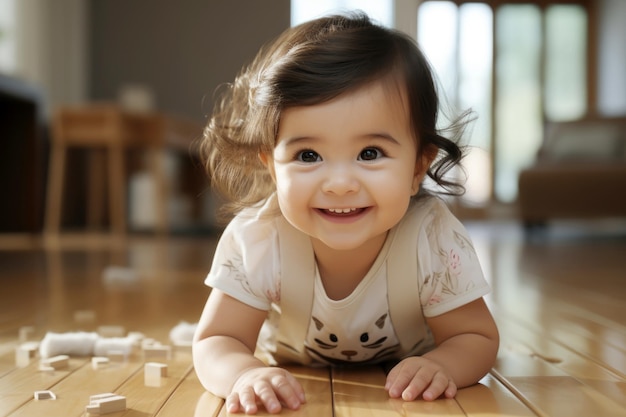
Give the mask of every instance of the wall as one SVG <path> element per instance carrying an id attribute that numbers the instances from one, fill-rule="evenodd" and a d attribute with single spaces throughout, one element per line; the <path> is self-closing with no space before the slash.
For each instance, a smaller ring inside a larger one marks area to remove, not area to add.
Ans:
<path id="1" fill-rule="evenodd" d="M 166 0 L 103 1 L 94 0 L 90 3 L 91 39 L 90 49 L 91 79 L 90 98 L 100 100 L 117 99 L 120 89 L 126 85 L 139 84 L 148 88 L 153 92 L 156 105 L 159 109 L 200 119 L 211 110 L 212 95 L 218 85 L 232 80 L 241 67 L 252 58 L 262 44 L 273 38 L 289 26 L 290 18 L 289 0 L 266 0 L 190 1 L 174 2 Z"/>
<path id="2" fill-rule="evenodd" d="M 58 103 L 72 103 L 85 100 L 88 82 L 87 76 L 88 72 L 87 52 L 89 40 L 87 12 L 87 4 L 82 0 L 16 0 L 15 5 L 15 73 L 9 74 L 26 81 L 41 89 L 44 107 L 42 111 L 46 114 Z"/>

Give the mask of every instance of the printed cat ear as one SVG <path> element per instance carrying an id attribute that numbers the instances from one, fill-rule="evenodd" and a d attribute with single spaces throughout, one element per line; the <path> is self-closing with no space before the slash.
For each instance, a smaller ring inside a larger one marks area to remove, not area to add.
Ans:
<path id="1" fill-rule="evenodd" d="M 320 320 L 315 317 L 312 317 L 313 322 L 314 321 L 316 328 L 318 331 L 321 330 L 324 326 L 324 325 Z"/>
<path id="2" fill-rule="evenodd" d="M 381 329 L 384 327 L 385 321 L 388 315 L 386 313 L 379 318 L 378 319 L 375 323 L 376 326 L 380 329 Z"/>

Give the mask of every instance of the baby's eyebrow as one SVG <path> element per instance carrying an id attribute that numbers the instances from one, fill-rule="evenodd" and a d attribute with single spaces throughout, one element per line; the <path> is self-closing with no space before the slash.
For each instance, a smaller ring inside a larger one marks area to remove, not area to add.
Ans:
<path id="1" fill-rule="evenodd" d="M 375 132 L 377 133 L 372 133 L 364 135 L 363 138 L 366 139 L 382 139 L 386 141 L 388 141 L 394 144 L 398 145 L 401 143 L 397 140 L 391 135 L 387 133 L 383 132 Z"/>
<path id="2" fill-rule="evenodd" d="M 285 146 L 295 146 L 302 142 L 306 142 L 310 141 L 315 140 L 315 137 L 311 136 L 297 136 L 293 137 L 289 137 L 282 140 L 283 141 Z"/>
<path id="3" fill-rule="evenodd" d="M 363 140 L 381 139 L 389 142 L 396 145 L 401 143 L 391 135 L 387 133 L 383 132 L 374 132 L 372 133 L 367 133 L 359 136 L 358 139 Z M 313 136 L 297 136 L 293 137 L 286 138 L 282 140 L 285 146 L 296 146 L 303 142 L 308 142 L 317 140 L 317 138 Z"/>

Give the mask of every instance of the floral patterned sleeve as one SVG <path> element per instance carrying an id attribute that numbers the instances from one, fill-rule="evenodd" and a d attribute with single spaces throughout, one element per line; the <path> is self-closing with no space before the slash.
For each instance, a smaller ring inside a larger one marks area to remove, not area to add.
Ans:
<path id="1" fill-rule="evenodd" d="M 270 310 L 272 302 L 278 302 L 279 294 L 279 259 L 277 233 L 272 219 L 260 219 L 256 216 L 249 217 L 239 215 L 228 225 L 218 243 L 210 271 L 205 281 L 206 285 L 220 290 L 238 300 L 252 307 L 262 310 Z"/>
<path id="2" fill-rule="evenodd" d="M 436 316 L 450 311 L 486 295 L 490 290 L 489 286 L 485 279 L 475 250 L 465 228 L 456 217 L 452 214 L 444 203 L 434 198 L 433 203 L 428 205 L 429 210 L 419 234 L 418 249 L 418 269 L 420 273 L 420 298 L 424 315 L 428 317 Z"/>

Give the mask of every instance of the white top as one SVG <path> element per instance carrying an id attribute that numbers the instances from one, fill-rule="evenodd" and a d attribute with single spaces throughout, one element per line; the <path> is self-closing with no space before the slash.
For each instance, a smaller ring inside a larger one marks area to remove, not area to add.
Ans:
<path id="1" fill-rule="evenodd" d="M 351 295 L 341 300 L 332 300 L 326 294 L 317 269 L 315 275 L 313 307 L 305 344 L 308 354 L 317 362 L 334 364 L 353 363 L 373 363 L 420 354 L 432 349 L 432 340 L 425 341 L 410 352 L 402 352 L 390 318 L 387 291 L 387 252 L 384 246 L 370 270 Z M 419 201 L 420 208 L 409 212 L 422 217 L 421 228 L 417 234 L 417 253 L 419 298 L 424 317 L 432 317 L 445 313 L 479 298 L 489 292 L 489 286 L 485 280 L 474 249 L 464 227 L 439 198 L 429 197 Z M 205 283 L 252 307 L 262 310 L 280 311 L 280 291 L 281 281 L 279 241 L 280 237 L 276 223 L 280 215 L 275 215 L 276 202 L 273 196 L 263 206 L 245 210 L 234 218 L 225 230 L 218 244 L 211 269 Z M 275 351 L 276 315 L 269 315 L 274 318 L 261 331 L 258 348 L 266 353 Z M 426 326 L 425 321 L 415 326 Z"/>

